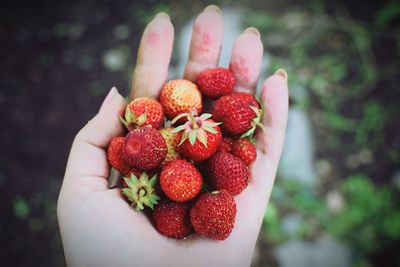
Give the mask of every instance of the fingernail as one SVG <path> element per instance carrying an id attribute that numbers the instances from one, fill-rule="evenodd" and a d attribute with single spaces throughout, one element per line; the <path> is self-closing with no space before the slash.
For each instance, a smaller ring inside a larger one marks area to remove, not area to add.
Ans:
<path id="1" fill-rule="evenodd" d="M 254 34 L 259 38 L 261 38 L 260 32 L 254 27 L 250 27 L 248 28 L 243 32 L 248 33 Z"/>
<path id="2" fill-rule="evenodd" d="M 160 19 L 165 19 L 170 21 L 170 17 L 167 13 L 163 12 L 160 12 L 154 17 Z"/>
<path id="3" fill-rule="evenodd" d="M 107 95 L 103 101 L 102 106 L 101 104 L 100 110 L 101 110 L 111 101 L 114 96 L 118 92 L 116 87 L 112 87 Z"/>
<path id="4" fill-rule="evenodd" d="M 221 12 L 221 10 L 218 6 L 214 5 L 210 5 L 208 6 L 203 10 L 206 11 L 215 12 L 220 14 Z"/>
<path id="5" fill-rule="evenodd" d="M 278 75 L 282 76 L 285 80 L 287 82 L 288 77 L 287 72 L 283 69 L 278 69 L 274 74 L 274 75 Z"/>

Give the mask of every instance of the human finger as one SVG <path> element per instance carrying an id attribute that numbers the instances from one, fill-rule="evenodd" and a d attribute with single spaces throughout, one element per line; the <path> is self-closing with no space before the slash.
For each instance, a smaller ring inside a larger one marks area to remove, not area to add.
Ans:
<path id="1" fill-rule="evenodd" d="M 230 63 L 229 67 L 234 76 L 236 80 L 235 91 L 242 91 L 252 93 L 254 94 L 259 76 L 263 53 L 263 45 L 260 38 L 260 33 L 256 28 L 250 27 L 245 30 L 235 41 L 233 49 Z"/>
<path id="2" fill-rule="evenodd" d="M 160 90 L 167 79 L 169 63 L 171 58 L 174 36 L 174 29 L 169 17 L 166 13 L 161 12 L 157 14 L 153 20 L 147 25 L 143 33 L 137 55 L 137 61 L 133 72 L 130 95 L 131 99 L 138 97 L 152 97 L 157 98 Z"/>
<path id="3" fill-rule="evenodd" d="M 221 47 L 223 36 L 223 20 L 221 11 L 216 5 L 210 5 L 204 9 L 204 10 L 197 18 L 194 23 L 188 61 L 185 67 L 184 74 L 184 78 L 194 82 L 196 80 L 199 73 L 204 70 L 216 67 L 218 64 Z"/>

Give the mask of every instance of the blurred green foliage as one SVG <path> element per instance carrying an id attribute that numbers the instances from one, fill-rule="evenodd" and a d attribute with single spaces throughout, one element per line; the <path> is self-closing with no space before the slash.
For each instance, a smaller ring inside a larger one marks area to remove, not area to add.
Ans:
<path id="1" fill-rule="evenodd" d="M 289 71 L 289 83 L 303 86 L 310 91 L 315 102 L 311 107 L 313 112 L 322 114 L 324 120 L 319 122 L 336 136 L 328 136 L 329 142 L 334 149 L 339 145 L 337 140 L 341 134 L 351 134 L 356 141 L 349 145 L 354 149 L 361 146 L 372 147 L 379 145 L 382 141 L 373 134 L 384 129 L 387 118 L 387 109 L 381 108 L 381 104 L 373 100 L 359 102 L 371 93 L 378 81 L 379 71 L 373 51 L 372 44 L 373 35 L 365 26 L 353 20 L 344 12 L 339 13 L 334 16 L 328 15 L 321 12 L 322 1 L 314 1 L 312 7 L 298 10 L 282 15 L 276 12 L 267 13 L 263 11 L 249 10 L 246 18 L 246 24 L 258 27 L 261 31 L 266 49 L 269 53 L 269 73 L 283 66 Z M 308 109 L 309 105 L 300 105 Z"/>
<path id="2" fill-rule="evenodd" d="M 146 25 L 155 15 L 156 14 L 160 12 L 164 12 L 170 14 L 171 14 L 171 6 L 169 3 L 162 2 L 164 1 L 157 1 L 152 8 L 148 9 L 143 8 L 139 8 L 135 6 L 131 6 L 130 12 L 132 15 L 137 21 L 139 23 L 143 25 Z"/>
<path id="3" fill-rule="evenodd" d="M 369 178 L 363 175 L 354 175 L 345 180 L 341 186 L 341 191 L 346 201 L 344 208 L 337 214 L 329 216 L 329 220 L 325 223 L 327 232 L 344 240 L 352 245 L 352 247 L 359 248 L 359 251 L 370 252 L 385 243 L 400 238 L 400 207 L 392 191 L 386 186 L 378 187 L 373 184 Z"/>
<path id="4" fill-rule="evenodd" d="M 338 186 L 338 194 L 343 197 L 343 205 L 337 210 L 332 210 L 327 203 L 321 188 L 312 191 L 305 185 L 295 180 L 280 180 L 275 186 L 271 201 L 264 216 L 265 229 L 264 238 L 269 242 L 276 244 L 289 239 L 312 239 L 321 233 L 326 233 L 343 241 L 356 251 L 365 255 L 385 244 L 400 239 L 400 206 L 393 190 L 387 186 L 376 187 L 367 175 L 351 175 Z M 295 233 L 285 232 L 282 225 L 283 217 L 293 213 L 300 214 L 302 220 Z M 322 192 L 317 194 L 312 192 Z"/>
<path id="5" fill-rule="evenodd" d="M 264 223 L 266 227 L 265 228 L 264 235 L 267 240 L 274 243 L 277 243 L 283 240 L 284 234 L 281 227 L 281 223 L 277 209 L 272 201 L 271 203 L 269 203 L 268 207 L 264 215 L 263 223 Z"/>
<path id="6" fill-rule="evenodd" d="M 400 16 L 400 2 L 398 1 L 392 0 L 390 2 L 377 12 L 375 19 L 375 23 L 380 26 L 384 26 Z"/>
<path id="7" fill-rule="evenodd" d="M 21 219 L 25 219 L 29 216 L 30 210 L 29 204 L 24 198 L 20 196 L 16 196 L 14 199 L 13 203 L 14 213 L 16 217 Z"/>
<path id="8" fill-rule="evenodd" d="M 397 197 L 399 193 L 392 185 L 391 176 L 397 169 L 400 163 L 400 149 L 396 137 L 400 112 L 398 104 L 398 91 L 395 86 L 400 65 L 397 59 L 400 52 L 399 29 L 392 26 L 400 19 L 400 5 L 398 1 L 390 1 L 381 5 L 372 15 L 374 19 L 368 22 L 353 19 L 344 5 L 331 6 L 327 13 L 327 2 L 316 0 L 305 6 L 300 4 L 288 10 L 271 3 L 266 10 L 248 8 L 245 17 L 246 26 L 255 26 L 260 30 L 265 49 L 268 54 L 268 73 L 272 73 L 277 69 L 283 67 L 288 71 L 290 92 L 293 104 L 302 108 L 310 116 L 315 133 L 316 155 L 331 164 L 332 171 L 321 178 L 316 186 L 307 186 L 296 181 L 278 179 L 272 193 L 271 201 L 264 216 L 264 237 L 268 243 L 277 245 L 290 239 L 314 240 L 324 234 L 328 234 L 346 243 L 351 250 L 361 256 L 354 261 L 355 266 L 368 266 L 368 256 L 384 249 L 400 238 L 400 205 Z M 308 96 L 302 98 L 297 96 L 299 90 L 291 90 L 300 86 L 304 88 Z M 328 201 L 336 201 L 337 208 L 330 207 Z M 329 200 L 332 191 L 337 199 Z M 389 51 L 384 47 L 394 47 Z"/>

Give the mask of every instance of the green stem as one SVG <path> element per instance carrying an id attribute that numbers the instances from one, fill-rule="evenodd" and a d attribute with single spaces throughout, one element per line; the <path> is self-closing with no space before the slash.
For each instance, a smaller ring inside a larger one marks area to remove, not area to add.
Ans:
<path id="1" fill-rule="evenodd" d="M 143 197 L 144 196 L 146 195 L 146 190 L 142 188 L 139 190 L 139 196 Z"/>
<path id="2" fill-rule="evenodd" d="M 188 114 L 188 118 L 191 120 L 192 124 L 192 128 L 195 130 L 199 129 L 199 126 L 196 121 L 193 115 L 192 114 Z"/>

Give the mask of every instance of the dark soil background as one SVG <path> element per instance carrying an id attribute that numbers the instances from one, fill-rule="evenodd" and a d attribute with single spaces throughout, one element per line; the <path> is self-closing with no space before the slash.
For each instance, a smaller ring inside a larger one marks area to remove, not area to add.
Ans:
<path id="1" fill-rule="evenodd" d="M 112 86 L 116 86 L 121 93 L 127 93 L 129 80 L 141 34 L 145 24 L 160 8 L 171 10 L 178 29 L 182 20 L 199 12 L 210 1 L 203 1 L 189 5 L 174 1 L 139 1 L 12 1 L 0 4 L 0 118 L 1 122 L 0 143 L 0 266 L 65 266 L 64 259 L 56 218 L 56 204 L 71 143 L 78 130 L 95 114 L 107 92 Z M 343 1 L 352 16 L 360 20 L 369 20 L 377 8 L 384 4 L 377 1 Z M 378 49 L 380 64 L 393 61 L 393 44 L 388 42 L 384 49 Z M 388 137 L 393 138 L 399 148 L 399 120 L 386 129 Z M 122 54 L 123 67 L 106 64 L 107 56 L 118 56 Z M 384 161 L 377 171 L 387 178 L 385 171 L 395 169 L 395 165 L 386 166 Z M 376 255 L 375 262 L 394 255 L 393 247 L 387 252 Z M 378 97 L 391 98 L 398 95 L 389 91 L 380 93 Z M 390 81 L 382 80 L 382 86 L 394 87 L 398 85 Z M 257 5 L 257 1 L 252 1 L 253 5 Z M 229 4 L 235 1 L 225 1 Z"/>
<path id="2" fill-rule="evenodd" d="M 0 259 L 2 266 L 64 266 L 64 258 L 56 218 L 56 201 L 61 184 L 70 146 L 75 134 L 97 111 L 106 93 L 112 86 L 116 86 L 124 93 L 130 76 L 115 72 L 106 71 L 101 61 L 103 52 L 112 46 L 127 45 L 132 50 L 131 59 L 133 64 L 142 28 L 129 12 L 139 7 L 145 8 L 147 3 L 120 1 L 86 1 L 71 3 L 71 1 L 46 1 L 24 2 L 12 1 L 6 5 L 2 4 L 0 16 L 0 85 L 1 89 L 0 98 L 1 128 L 0 181 L 1 211 L 0 238 L 1 242 Z M 113 29 L 120 23 L 128 24 L 133 34 L 123 41 L 114 38 Z"/>

